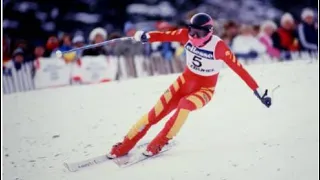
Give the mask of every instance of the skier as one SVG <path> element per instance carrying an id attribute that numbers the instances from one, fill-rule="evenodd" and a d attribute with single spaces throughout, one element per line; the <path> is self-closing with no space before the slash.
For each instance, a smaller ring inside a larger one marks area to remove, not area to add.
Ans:
<path id="1" fill-rule="evenodd" d="M 197 13 L 191 19 L 188 28 L 184 28 L 172 31 L 160 32 L 155 31 L 149 32 L 137 31 L 134 36 L 135 40 L 144 43 L 176 41 L 183 43 L 186 51 L 186 67 L 184 71 L 162 95 L 153 108 L 138 121 L 132 127 L 121 142 L 114 145 L 109 153 L 107 157 L 111 159 L 123 156 L 127 154 L 147 132 L 151 126 L 157 123 L 176 108 L 176 110 L 159 133 L 148 145 L 146 149 L 143 153 L 146 156 L 153 156 L 160 152 L 163 147 L 177 134 L 187 118 L 190 112 L 204 107 L 211 99 L 214 93 L 219 73 L 223 63 L 225 63 L 236 73 L 240 76 L 245 83 L 249 86 L 260 101 L 267 107 L 271 107 L 271 99 L 268 95 L 268 90 L 261 91 L 256 82 L 240 63 L 225 43 L 218 37 L 213 34 L 213 20 L 208 14 L 202 13 Z"/>

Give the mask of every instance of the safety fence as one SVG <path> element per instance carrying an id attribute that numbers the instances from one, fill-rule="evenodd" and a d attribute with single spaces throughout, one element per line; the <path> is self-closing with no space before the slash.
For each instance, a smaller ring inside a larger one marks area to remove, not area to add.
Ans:
<path id="1" fill-rule="evenodd" d="M 3 66 L 2 82 L 4 94 L 8 94 L 33 90 L 66 86 L 75 85 L 94 84 L 112 81 L 129 79 L 150 76 L 162 75 L 182 72 L 185 67 L 185 56 L 176 57 L 171 60 L 167 60 L 159 54 L 155 53 L 150 56 L 102 56 L 85 56 L 71 63 L 65 61 L 59 58 L 39 58 L 32 62 L 24 63 L 21 67 L 17 67 L 11 60 Z M 276 63 L 280 61 L 272 58 L 266 55 L 262 55 L 255 60 L 249 60 L 239 59 L 244 65 L 268 63 Z M 318 54 L 302 53 L 293 53 L 291 60 L 300 60 L 313 61 L 318 59 Z"/>

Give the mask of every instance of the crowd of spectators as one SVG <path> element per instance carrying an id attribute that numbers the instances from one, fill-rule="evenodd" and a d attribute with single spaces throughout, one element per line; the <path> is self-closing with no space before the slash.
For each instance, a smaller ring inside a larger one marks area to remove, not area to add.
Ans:
<path id="1" fill-rule="evenodd" d="M 271 57 L 282 60 L 285 59 L 290 59 L 291 52 L 304 51 L 312 52 L 318 50 L 318 25 L 316 21 L 316 14 L 313 10 L 306 8 L 301 13 L 301 19 L 296 19 L 289 13 L 285 13 L 281 16 L 279 24 L 271 20 L 267 20 L 258 25 L 248 24 L 239 24 L 233 21 L 224 22 L 216 20 L 216 23 L 223 27 L 217 30 L 216 34 L 220 36 L 231 48 L 239 58 L 250 59 L 254 59 L 258 57 L 262 54 L 267 54 Z M 11 41 L 10 37 L 4 35 L 3 40 L 3 64 L 12 60 L 18 69 L 20 63 L 32 61 L 40 57 L 54 57 L 56 50 L 66 51 L 76 47 L 80 47 L 88 44 L 92 44 L 124 36 L 133 36 L 137 29 L 134 23 L 128 22 L 124 26 L 123 32 L 108 32 L 104 29 L 99 27 L 92 30 L 87 38 L 83 33 L 79 32 L 72 34 L 64 33 L 50 36 L 47 40 L 34 42 L 27 42 L 24 40 Z M 122 42 L 116 44 L 85 50 L 75 55 L 64 57 L 67 62 L 73 61 L 79 57 L 88 55 L 92 56 L 101 55 L 122 55 L 126 56 L 143 55 L 150 55 L 153 53 L 161 54 L 166 60 L 170 60 L 174 57 L 183 55 L 183 46 L 178 43 L 172 42 L 145 44 L 134 42 Z M 182 26 L 173 25 L 168 22 L 162 21 L 156 23 L 155 30 L 163 31 L 176 29 Z"/>
<path id="2" fill-rule="evenodd" d="M 315 13 L 309 9 L 304 9 L 301 14 L 301 20 L 299 21 L 293 18 L 293 16 L 289 13 L 284 13 L 281 17 L 280 21 L 277 25 L 273 20 L 267 20 L 262 22 L 260 26 L 242 25 L 240 27 L 234 23 L 229 23 L 225 25 L 226 30 L 222 36 L 222 37 L 230 46 L 238 57 L 247 58 L 255 58 L 262 54 L 266 53 L 271 57 L 282 60 L 286 59 L 290 59 L 290 54 L 293 52 L 303 51 L 314 52 L 318 50 L 318 25 L 315 20 Z"/>

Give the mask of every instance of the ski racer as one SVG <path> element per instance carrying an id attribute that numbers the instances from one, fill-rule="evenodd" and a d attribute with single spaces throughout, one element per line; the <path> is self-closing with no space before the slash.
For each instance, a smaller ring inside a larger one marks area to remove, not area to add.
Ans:
<path id="1" fill-rule="evenodd" d="M 271 107 L 271 99 L 268 95 L 268 90 L 260 89 L 257 83 L 245 69 L 225 43 L 217 36 L 213 34 L 213 20 L 207 13 L 197 13 L 191 19 L 188 28 L 183 28 L 176 30 L 163 32 L 153 31 L 149 32 L 137 31 L 134 36 L 135 40 L 144 43 L 176 41 L 184 44 L 186 55 L 186 67 L 184 71 L 162 95 L 154 106 L 149 112 L 144 115 L 136 122 L 125 136 L 123 140 L 113 146 L 107 157 L 111 159 L 123 156 L 127 154 L 147 132 L 152 126 L 160 121 L 167 115 L 174 110 L 174 114 L 170 117 L 163 128 L 153 140 L 148 145 L 143 153 L 146 156 L 152 156 L 158 154 L 161 150 L 169 141 L 175 137 L 187 119 L 188 115 L 193 111 L 200 109 L 210 102 L 214 93 L 220 70 L 224 62 L 247 84 L 259 101 L 267 107 Z"/>

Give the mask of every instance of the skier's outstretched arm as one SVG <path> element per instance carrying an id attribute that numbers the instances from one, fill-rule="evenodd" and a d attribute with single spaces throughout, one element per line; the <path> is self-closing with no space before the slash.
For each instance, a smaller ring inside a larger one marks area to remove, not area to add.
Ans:
<path id="1" fill-rule="evenodd" d="M 188 30 L 184 28 L 175 30 L 171 31 L 163 31 L 165 32 L 157 31 L 149 31 L 151 32 L 138 31 L 135 33 L 134 38 L 136 41 L 147 42 L 151 42 L 149 43 L 156 42 L 170 42 L 174 41 L 179 42 L 185 44 L 188 40 Z"/>
<path id="2" fill-rule="evenodd" d="M 257 83 L 254 79 L 247 71 L 237 59 L 230 49 L 223 41 L 219 41 L 216 46 L 214 51 L 215 53 L 215 58 L 223 60 L 235 73 L 239 75 L 242 80 L 253 90 L 255 95 L 260 99 L 262 103 L 268 107 L 272 106 L 271 105 L 271 98 L 267 96 L 268 90 L 262 91 L 259 87 Z"/>

